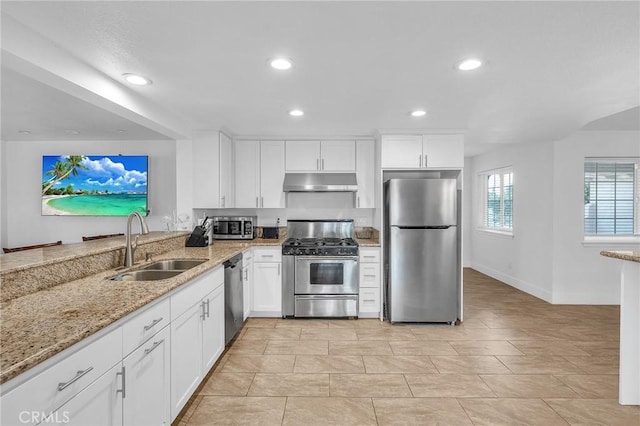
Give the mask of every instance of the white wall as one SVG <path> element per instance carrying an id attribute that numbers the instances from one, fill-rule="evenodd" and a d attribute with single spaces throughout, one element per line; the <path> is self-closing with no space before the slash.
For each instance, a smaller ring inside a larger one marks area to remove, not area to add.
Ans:
<path id="1" fill-rule="evenodd" d="M 600 251 L 605 249 L 640 250 L 640 244 L 623 246 L 613 244 L 583 245 L 583 216 L 584 206 L 583 189 L 584 157 L 619 156 L 640 156 L 640 131 L 584 131 L 573 134 L 569 137 L 554 144 L 554 183 L 553 286 L 553 303 L 619 304 L 620 263 L 599 255 Z"/>
<path id="2" fill-rule="evenodd" d="M 471 267 L 471 247 L 472 235 L 474 231 L 474 224 L 471 220 L 472 194 L 473 184 L 471 169 L 472 167 L 472 158 L 464 158 L 463 183 L 463 229 L 463 241 L 462 264 L 463 267 Z"/>
<path id="3" fill-rule="evenodd" d="M 540 143 L 523 145 L 510 145 L 490 153 L 474 157 L 470 161 L 470 167 L 464 171 L 470 174 L 470 190 L 472 194 L 471 204 L 467 210 L 470 214 L 468 232 L 471 236 L 471 264 L 473 268 L 545 300 L 550 301 L 552 296 L 552 245 L 553 225 L 552 221 L 553 167 L 553 147 L 551 143 Z M 478 230 L 478 225 L 481 215 L 481 188 L 478 173 L 483 171 L 512 165 L 514 175 L 513 206 L 513 237 Z"/>
<path id="4" fill-rule="evenodd" d="M 176 142 L 172 140 L 154 141 L 45 141 L 30 142 L 18 141 L 6 141 L 2 158 L 2 179 L 7 189 L 2 191 L 3 218 L 7 226 L 2 228 L 2 247 L 20 246 L 61 240 L 65 243 L 79 242 L 83 235 L 90 235 L 126 232 L 126 217 L 50 216 L 41 216 L 41 172 L 43 155 L 59 155 L 79 153 L 90 155 L 106 154 L 149 155 L 148 185 L 150 214 L 147 219 L 151 230 L 163 230 L 161 219 L 163 215 L 171 215 L 176 208 Z"/>
<path id="5" fill-rule="evenodd" d="M 606 249 L 640 249 L 637 244 L 633 246 L 613 244 L 583 245 L 583 172 L 584 158 L 594 156 L 640 156 L 640 133 L 636 131 L 614 132 L 585 131 L 576 133 L 560 141 L 522 145 L 513 145 L 469 159 L 465 165 L 465 173 L 472 187 L 464 187 L 472 192 L 471 207 L 466 210 L 469 229 L 470 263 L 473 268 L 547 301 L 558 304 L 619 304 L 619 263 L 600 256 L 599 251 Z M 514 238 L 478 231 L 477 225 L 481 212 L 478 172 L 504 166 L 514 166 Z"/>

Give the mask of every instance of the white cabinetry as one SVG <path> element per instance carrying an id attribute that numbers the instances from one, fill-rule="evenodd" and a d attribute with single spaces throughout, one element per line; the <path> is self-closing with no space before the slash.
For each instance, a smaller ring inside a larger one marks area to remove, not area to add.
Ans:
<path id="1" fill-rule="evenodd" d="M 399 135 L 395 136 L 387 135 L 382 135 L 382 144 L 381 157 L 382 168 L 395 169 L 408 168 L 413 169 L 428 168 L 432 169 L 445 168 L 462 168 L 464 164 L 464 139 L 462 134 L 436 134 L 434 135 Z"/>
<path id="2" fill-rule="evenodd" d="M 375 194 L 374 189 L 375 185 L 374 170 L 374 142 L 369 140 L 360 140 L 356 142 L 356 175 L 357 181 L 356 208 L 375 208 Z"/>
<path id="3" fill-rule="evenodd" d="M 359 316 L 364 317 L 378 317 L 380 313 L 381 278 L 380 271 L 380 249 L 376 247 L 361 247 L 359 256 L 360 260 L 359 271 Z"/>
<path id="4" fill-rule="evenodd" d="M 243 266 L 242 271 L 243 293 L 243 320 L 246 320 L 250 316 L 251 312 L 251 308 L 253 281 L 253 253 L 251 249 L 243 252 Z"/>
<path id="5" fill-rule="evenodd" d="M 221 266 L 214 270 L 196 279 L 186 287 L 171 297 L 171 419 L 174 420 L 204 377 L 215 360 L 224 349 L 224 272 Z"/>
<path id="6" fill-rule="evenodd" d="M 285 207 L 285 198 L 282 190 L 284 177 L 284 141 L 272 141 L 238 140 L 235 144 L 235 178 L 236 182 L 235 203 L 236 208 L 280 208 Z"/>
<path id="7" fill-rule="evenodd" d="M 231 141 L 228 136 L 220 132 L 203 132 L 197 134 L 193 140 L 193 202 L 195 208 L 227 208 L 233 206 L 232 194 L 231 190 L 232 186 L 231 172 L 232 158 Z"/>
<path id="8" fill-rule="evenodd" d="M 252 311 L 253 315 L 260 316 L 280 317 L 282 310 L 282 282 L 281 247 L 276 248 L 258 248 L 254 249 L 253 260 L 253 272 Z"/>
<path id="9" fill-rule="evenodd" d="M 308 140 L 300 141 L 288 140 L 286 143 L 286 170 L 292 172 L 340 171 L 354 171 L 356 168 L 356 148 L 354 140 L 341 140 L 319 141 Z"/>

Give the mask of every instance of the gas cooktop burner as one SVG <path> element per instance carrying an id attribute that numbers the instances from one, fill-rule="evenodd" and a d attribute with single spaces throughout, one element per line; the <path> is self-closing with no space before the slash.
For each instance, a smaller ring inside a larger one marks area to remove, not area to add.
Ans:
<path id="1" fill-rule="evenodd" d="M 283 245 L 283 254 L 294 255 L 318 255 L 333 256 L 358 255 L 358 244 L 353 238 L 289 238 Z"/>

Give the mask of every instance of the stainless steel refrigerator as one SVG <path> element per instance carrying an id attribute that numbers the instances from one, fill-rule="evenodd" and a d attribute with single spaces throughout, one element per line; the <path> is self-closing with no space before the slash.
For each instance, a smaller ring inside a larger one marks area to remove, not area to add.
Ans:
<path id="1" fill-rule="evenodd" d="M 457 318 L 459 286 L 458 277 L 457 194 L 456 179 L 390 179 L 385 184 L 385 253 L 386 275 L 385 301 L 386 317 L 390 322 L 455 322 Z"/>

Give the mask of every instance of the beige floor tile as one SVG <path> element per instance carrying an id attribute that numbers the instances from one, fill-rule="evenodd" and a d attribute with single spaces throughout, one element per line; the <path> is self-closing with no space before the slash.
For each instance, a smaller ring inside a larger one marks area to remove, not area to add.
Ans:
<path id="1" fill-rule="evenodd" d="M 374 398 L 373 401 L 379 425 L 468 425 L 472 424 L 457 400 L 453 399 L 439 398 Z"/>
<path id="2" fill-rule="evenodd" d="M 295 426 L 304 425 L 342 425 L 346 426 L 351 425 L 376 425 L 376 418 L 371 398 L 325 398 L 291 397 L 288 398 L 284 415 L 283 425 L 291 425 Z"/>
<path id="3" fill-rule="evenodd" d="M 385 341 L 329 341 L 329 355 L 393 355 L 389 343 Z"/>
<path id="4" fill-rule="evenodd" d="M 430 356 L 432 362 L 433 362 L 440 373 L 459 374 L 509 374 L 510 372 L 496 357 L 492 356 Z"/>
<path id="5" fill-rule="evenodd" d="M 441 398 L 466 398 L 489 397 L 495 397 L 494 393 L 478 375 L 446 374 L 404 374 L 414 397 Z"/>
<path id="6" fill-rule="evenodd" d="M 298 355 L 295 360 L 294 373 L 365 373 L 364 365 L 361 356 L 336 356 L 332 355 L 328 356 L 302 355 Z"/>
<path id="7" fill-rule="evenodd" d="M 241 340 L 298 340 L 300 337 L 301 329 L 297 328 L 261 328 L 249 328 Z"/>
<path id="8" fill-rule="evenodd" d="M 450 343 L 457 353 L 461 355 L 523 355 L 523 353 L 510 343 L 508 341 L 500 340 L 495 341 L 491 340 L 482 340 L 478 341 L 452 341 Z"/>
<path id="9" fill-rule="evenodd" d="M 392 341 L 399 341 L 416 340 L 410 328 L 380 328 L 378 329 L 368 328 L 357 329 L 357 334 L 358 340 L 365 341 L 369 340 Z"/>
<path id="10" fill-rule="evenodd" d="M 524 341 L 514 340 L 509 342 L 511 343 L 523 353 L 526 355 L 557 355 L 588 356 L 589 354 L 571 342 L 567 341 L 543 340 L 528 340 Z"/>
<path id="11" fill-rule="evenodd" d="M 609 341 L 591 341 L 585 342 L 577 341 L 571 343 L 591 356 L 610 356 L 619 357 L 619 341 L 607 340 Z"/>
<path id="12" fill-rule="evenodd" d="M 247 319 L 243 327 L 250 328 L 254 327 L 261 328 L 274 328 L 279 320 L 278 318 L 261 318 L 253 317 Z"/>
<path id="13" fill-rule="evenodd" d="M 414 340 L 410 341 L 391 341 L 389 343 L 394 355 L 458 355 L 449 342 L 445 341 L 425 340 Z"/>
<path id="14" fill-rule="evenodd" d="M 240 396 L 245 396 L 253 380 L 255 373 L 213 373 L 208 379 L 200 390 L 199 395 Z"/>
<path id="15" fill-rule="evenodd" d="M 413 325 L 410 329 L 417 340 L 441 340 L 445 341 L 458 340 L 464 340 L 468 338 L 469 333 L 468 329 L 457 327 L 453 327 L 446 325 Z"/>
<path id="16" fill-rule="evenodd" d="M 295 355 L 255 355 L 231 354 L 229 358 L 221 370 L 221 372 L 258 372 L 281 373 L 289 373 L 293 372 L 293 367 L 295 359 Z"/>
<path id="17" fill-rule="evenodd" d="M 188 422 L 188 426 L 202 426 L 214 424 L 255 425 L 280 425 L 283 418 L 286 400 L 286 397 L 239 397 L 217 396 L 205 396 L 200 403 Z"/>
<path id="18" fill-rule="evenodd" d="M 578 394 L 557 378 L 551 375 L 518 375 L 510 374 L 508 375 L 481 375 L 482 380 L 490 387 L 499 398 L 569 398 L 578 397 Z"/>
<path id="19" fill-rule="evenodd" d="M 583 374 L 619 374 L 619 356 L 585 356 L 581 357 L 565 356 L 568 361 L 579 368 Z"/>
<path id="20" fill-rule="evenodd" d="M 623 406 L 618 404 L 617 400 L 595 399 L 546 399 L 545 401 L 557 412 L 572 425 L 587 425 L 630 426 L 640 424 L 640 406 Z"/>
<path id="21" fill-rule="evenodd" d="M 399 374 L 330 374 L 330 396 L 335 397 L 403 397 L 407 398 L 412 396 L 411 392 L 403 375 Z"/>
<path id="22" fill-rule="evenodd" d="M 229 349 L 227 353 L 248 354 L 263 354 L 267 345 L 268 340 L 239 340 L 241 339 L 235 341 Z"/>
<path id="23" fill-rule="evenodd" d="M 458 325 L 460 327 L 464 329 L 484 329 L 489 328 L 487 324 L 481 320 L 477 318 L 468 318 Z"/>
<path id="24" fill-rule="evenodd" d="M 559 356 L 549 356 L 538 355 L 534 356 L 497 356 L 497 358 L 515 374 L 575 374 L 582 373 L 580 369 L 563 357 Z"/>
<path id="25" fill-rule="evenodd" d="M 354 341 L 358 340 L 358 338 L 355 329 L 346 329 L 328 328 L 320 328 L 316 329 L 303 329 L 300 338 L 302 340 L 323 340 L 340 341 L 344 340 L 349 341 Z"/>
<path id="26" fill-rule="evenodd" d="M 582 398 L 618 399 L 619 384 L 618 375 L 613 375 L 608 374 L 604 375 L 561 375 L 555 376 L 561 381 L 571 388 Z"/>
<path id="27" fill-rule="evenodd" d="M 386 323 L 383 322 L 378 319 L 361 319 L 354 320 L 329 320 L 329 328 L 354 328 L 358 329 L 363 328 L 380 328 L 384 327 Z"/>
<path id="28" fill-rule="evenodd" d="M 248 392 L 248 396 L 329 396 L 329 374 L 281 374 L 257 373 Z"/>
<path id="29" fill-rule="evenodd" d="M 398 373 L 403 374 L 405 373 L 434 374 L 438 372 L 433 364 L 427 356 L 362 356 L 367 374 L 374 373 Z"/>
<path id="30" fill-rule="evenodd" d="M 203 397 L 203 396 L 194 394 L 190 399 L 181 412 L 175 420 L 180 424 L 186 424 L 196 410 Z"/>
<path id="31" fill-rule="evenodd" d="M 329 321 L 320 319 L 279 319 L 274 327 L 279 328 L 329 328 Z"/>
<path id="32" fill-rule="evenodd" d="M 489 399 L 479 398 L 477 399 L 460 399 L 459 401 L 467 414 L 471 419 L 474 425 L 489 425 L 493 426 L 500 425 L 510 426 L 515 425 L 538 425 L 543 426 L 562 425 L 566 426 L 567 424 L 564 420 L 541 399 Z"/>
<path id="33" fill-rule="evenodd" d="M 328 348 L 329 342 L 325 340 L 313 341 L 315 340 L 271 340 L 268 344 L 265 350 L 264 354 L 290 354 L 297 355 L 301 354 L 312 355 L 328 355 Z"/>

